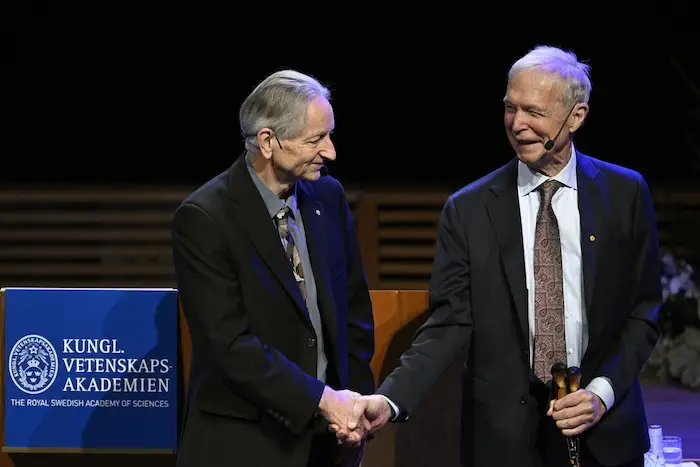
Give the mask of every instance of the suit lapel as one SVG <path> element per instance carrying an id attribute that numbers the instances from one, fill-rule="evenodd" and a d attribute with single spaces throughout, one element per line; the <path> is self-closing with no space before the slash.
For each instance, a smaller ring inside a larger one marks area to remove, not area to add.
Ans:
<path id="1" fill-rule="evenodd" d="M 325 214 L 322 203 L 314 197 L 313 188 L 309 182 L 299 182 L 298 203 L 304 226 L 307 246 L 313 271 L 314 281 L 316 285 L 318 305 L 325 328 L 330 335 L 332 342 L 337 342 L 337 323 L 332 288 L 330 282 L 330 274 L 329 265 L 327 260 L 328 254 L 325 219 Z"/>
<path id="2" fill-rule="evenodd" d="M 279 235 L 264 203 L 248 172 L 245 162 L 245 158 L 241 155 L 231 168 L 229 186 L 229 194 L 234 204 L 237 215 L 241 225 L 260 255 L 286 291 L 295 302 L 306 320 L 311 325 L 306 307 L 298 285 L 293 275 L 292 269 L 282 247 Z M 255 261 L 250 266 L 256 268 Z"/>
<path id="3" fill-rule="evenodd" d="M 594 302 L 594 295 L 597 265 L 597 252 L 603 232 L 599 231 L 603 225 L 602 220 L 604 205 L 601 199 L 604 189 L 601 178 L 597 178 L 600 173 L 591 160 L 586 156 L 577 151 L 577 167 L 578 201 L 580 214 L 582 263 L 584 282 L 584 293 L 586 312 L 590 323 L 592 317 L 590 311 Z M 593 329 L 591 323 L 588 328 Z"/>
<path id="4" fill-rule="evenodd" d="M 513 159 L 494 179 L 491 184 L 491 196 L 486 205 L 488 214 L 495 233 L 495 237 L 500 248 L 502 265 L 506 274 L 510 290 L 515 306 L 518 321 L 520 325 L 524 342 L 527 347 L 529 332 L 526 279 L 525 272 L 524 253 L 517 188 L 517 159 Z"/>

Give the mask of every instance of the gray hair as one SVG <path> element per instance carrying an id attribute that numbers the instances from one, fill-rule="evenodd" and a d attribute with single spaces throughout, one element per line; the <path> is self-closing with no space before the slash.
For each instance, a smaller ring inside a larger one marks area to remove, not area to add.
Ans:
<path id="1" fill-rule="evenodd" d="M 578 102 L 588 103 L 592 87 L 590 79 L 590 66 L 577 60 L 577 56 L 572 52 L 549 46 L 538 46 L 514 63 L 509 70 L 508 77 L 509 82 L 514 76 L 523 71 L 534 70 L 550 75 L 554 75 L 562 84 L 562 101 L 565 106 L 571 106 Z"/>
<path id="2" fill-rule="evenodd" d="M 241 106 L 239 112 L 239 121 L 246 148 L 252 150 L 257 147 L 257 133 L 264 128 L 269 128 L 273 130 L 279 139 L 289 139 L 297 137 L 302 133 L 306 125 L 306 114 L 309 104 L 318 97 L 330 98 L 330 91 L 318 81 L 310 76 L 291 70 L 283 70 L 272 74 L 265 79 L 250 93 Z"/>

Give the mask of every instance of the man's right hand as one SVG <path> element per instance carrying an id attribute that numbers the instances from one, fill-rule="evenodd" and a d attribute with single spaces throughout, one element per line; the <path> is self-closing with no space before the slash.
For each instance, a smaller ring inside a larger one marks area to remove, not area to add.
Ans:
<path id="1" fill-rule="evenodd" d="M 346 390 L 335 390 L 327 386 L 324 389 L 319 405 L 319 411 L 328 421 L 330 427 L 334 427 L 332 431 L 347 433 L 351 431 L 356 431 L 357 433 L 352 439 L 346 440 L 351 444 L 357 445 L 364 439 L 365 433 L 370 427 L 369 422 L 366 421 L 362 415 L 365 410 L 365 403 L 359 403 L 361 395 L 352 391 Z M 351 422 L 354 424 L 352 430 L 347 426 Z M 354 417 L 357 412 L 361 416 L 357 419 Z"/>
<path id="2" fill-rule="evenodd" d="M 392 417 L 392 411 L 390 405 L 382 395 L 374 395 L 362 396 L 357 399 L 353 408 L 352 413 L 345 426 L 334 424 L 329 425 L 329 427 L 341 441 L 356 444 L 362 441 L 367 434 L 373 433 L 386 425 Z"/>

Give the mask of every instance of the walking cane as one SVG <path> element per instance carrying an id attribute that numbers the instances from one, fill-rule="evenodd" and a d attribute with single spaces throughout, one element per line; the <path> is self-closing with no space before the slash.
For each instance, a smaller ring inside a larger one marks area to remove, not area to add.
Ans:
<path id="1" fill-rule="evenodd" d="M 576 436 L 571 437 L 567 437 L 567 443 L 569 455 L 569 460 L 572 467 L 580 467 L 580 439 Z M 567 368 L 568 389 L 570 393 L 574 393 L 580 388 L 581 374 L 581 370 L 577 367 L 571 367 Z"/>
<path id="2" fill-rule="evenodd" d="M 575 367 L 567 368 L 564 363 L 558 362 L 551 367 L 552 380 L 551 395 L 551 400 L 558 400 L 564 397 L 571 392 L 578 390 L 580 383 L 580 370 Z M 569 462 L 572 467 L 580 467 L 579 454 L 579 445 L 578 438 L 566 437 L 567 447 L 569 455 Z"/>

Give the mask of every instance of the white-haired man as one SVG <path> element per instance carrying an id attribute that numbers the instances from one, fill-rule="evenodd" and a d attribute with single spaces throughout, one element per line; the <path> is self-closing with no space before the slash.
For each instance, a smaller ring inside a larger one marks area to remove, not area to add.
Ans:
<path id="1" fill-rule="evenodd" d="M 332 176 L 321 177 L 325 162 L 337 156 L 330 136 L 335 124 L 328 90 L 312 77 L 290 70 L 274 73 L 257 86 L 243 103 L 238 114 L 247 151 L 230 168 L 195 191 L 176 210 L 172 228 L 174 264 L 181 301 L 192 339 L 192 360 L 185 418 L 177 459 L 178 467 L 226 467 L 237 465 L 248 467 L 358 465 L 362 449 L 340 446 L 327 428 L 327 421 L 345 426 L 358 393 L 370 393 L 375 389 L 370 363 L 374 349 L 372 308 L 352 218 L 342 186 Z"/>
<path id="2" fill-rule="evenodd" d="M 403 354 L 400 364 L 382 383 L 376 394 L 358 403 L 376 430 L 390 420 L 405 421 L 464 345 L 470 350 L 464 365 L 462 465 L 473 467 L 569 466 L 568 437 L 579 437 L 581 466 L 643 466 L 643 455 L 650 447 L 638 374 L 658 339 L 657 319 L 660 302 L 660 269 L 655 216 L 647 184 L 639 173 L 583 155 L 574 148 L 573 138 L 586 119 L 591 88 L 588 66 L 579 62 L 574 54 L 552 47 L 538 47 L 511 65 L 505 98 L 505 129 L 516 156 L 506 165 L 449 196 L 442 213 L 430 286 L 430 317 L 416 334 L 411 348 Z M 550 403 L 551 367 L 557 363 L 581 369 L 581 390 Z M 340 429 L 339 438 L 356 436 Z"/>

